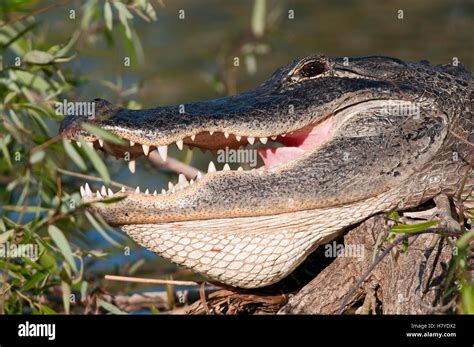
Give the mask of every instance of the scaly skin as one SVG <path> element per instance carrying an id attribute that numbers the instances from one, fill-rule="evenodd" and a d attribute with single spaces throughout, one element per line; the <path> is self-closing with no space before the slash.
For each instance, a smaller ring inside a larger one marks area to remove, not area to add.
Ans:
<path id="1" fill-rule="evenodd" d="M 110 223 L 118 226 L 143 246 L 181 265 L 231 286 L 248 288 L 265 286 L 283 279 L 319 245 L 338 236 L 344 229 L 376 213 L 415 206 L 441 193 L 453 197 L 459 208 L 467 209 L 473 206 L 473 152 L 472 75 L 460 67 L 432 66 L 427 63 L 409 63 L 386 57 L 367 57 L 350 59 L 346 66 L 343 59 L 313 55 L 292 62 L 276 71 L 270 79 L 252 91 L 222 99 L 144 110 L 126 110 L 97 99 L 96 119 L 89 120 L 79 116 L 65 117 L 61 132 L 72 139 L 83 137 L 88 141 L 98 140 L 80 128 L 80 122 L 91 122 L 127 140 L 151 146 L 163 146 L 182 140 L 186 144 L 213 149 L 244 144 L 245 137 L 257 138 L 279 136 L 313 125 L 330 124 L 330 136 L 318 146 L 306 151 L 303 156 L 272 168 L 249 171 L 222 171 L 208 174 L 194 184 L 176 192 L 157 196 L 126 192 L 114 194 L 126 198 L 113 204 L 93 204 L 92 210 L 99 213 Z M 108 150 L 118 153 L 130 151 L 133 159 L 139 153 L 136 149 L 115 147 Z M 87 195 L 84 201 L 101 200 Z M 226 139 L 223 133 L 234 134 Z M 456 200 L 459 191 L 462 201 Z M 243 137 L 237 142 L 235 135 Z M 208 132 L 213 132 L 212 142 Z"/>

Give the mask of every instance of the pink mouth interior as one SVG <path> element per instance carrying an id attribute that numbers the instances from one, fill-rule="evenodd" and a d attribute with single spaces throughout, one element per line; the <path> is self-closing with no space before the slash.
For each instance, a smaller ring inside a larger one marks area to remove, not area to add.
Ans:
<path id="1" fill-rule="evenodd" d="M 314 149 L 331 138 L 332 118 L 329 118 L 315 126 L 306 127 L 298 131 L 283 137 L 278 137 L 278 141 L 286 146 L 284 147 L 261 147 L 257 148 L 258 153 L 264 162 L 266 169 L 295 159 L 302 156 L 304 154 L 309 150 Z"/>

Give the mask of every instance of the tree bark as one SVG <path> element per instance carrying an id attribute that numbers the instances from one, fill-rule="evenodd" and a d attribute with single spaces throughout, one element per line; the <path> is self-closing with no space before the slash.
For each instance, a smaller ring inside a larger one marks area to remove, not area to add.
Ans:
<path id="1" fill-rule="evenodd" d="M 446 292 L 446 284 L 452 256 L 451 240 L 434 233 L 428 233 L 410 236 L 406 243 L 395 246 L 367 276 L 367 271 L 381 253 L 393 245 L 394 237 L 389 237 L 389 227 L 386 222 L 385 215 L 376 215 L 349 230 L 337 244 L 344 243 L 344 250 L 357 249 L 361 253 L 338 255 L 329 263 L 324 251 L 315 252 L 317 258 L 309 260 L 309 264 L 301 265 L 307 272 L 315 263 L 326 264 L 318 268 L 313 279 L 305 285 L 290 289 L 283 284 L 258 290 L 243 290 L 229 288 L 208 295 L 202 295 L 201 299 L 185 309 L 188 314 L 338 314 L 413 314 L 444 313 L 453 307 L 452 298 L 443 298 L 441 294 Z M 366 278 L 360 285 L 356 285 L 365 273 Z M 329 243 L 333 248 L 337 243 Z"/>
<path id="2" fill-rule="evenodd" d="M 408 239 L 408 245 L 395 247 L 377 266 L 349 299 L 343 313 L 411 314 L 421 314 L 432 313 L 441 311 L 440 305 L 445 303 L 441 297 L 452 256 L 452 250 L 446 239 L 436 234 L 422 234 Z M 278 311 L 282 314 L 334 314 L 338 312 L 347 294 L 373 262 L 373 255 L 378 240 L 383 240 L 388 233 L 388 229 L 383 216 L 379 215 L 371 218 L 348 232 L 344 237 L 345 247 L 357 245 L 365 250 L 364 255 L 361 259 L 346 256 L 338 257 L 295 295 Z M 381 243 L 382 250 L 389 245 L 389 241 L 385 241 Z"/>

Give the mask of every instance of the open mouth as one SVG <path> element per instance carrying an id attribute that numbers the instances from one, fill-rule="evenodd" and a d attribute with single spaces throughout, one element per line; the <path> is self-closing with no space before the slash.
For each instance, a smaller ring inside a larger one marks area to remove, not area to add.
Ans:
<path id="1" fill-rule="evenodd" d="M 179 150 L 183 150 L 186 146 L 191 149 L 197 147 L 204 151 L 209 150 L 218 158 L 209 162 L 207 173 L 196 171 L 196 175 L 192 178 L 189 174 L 178 173 L 178 179 L 176 185 L 169 181 L 167 189 L 156 190 L 152 192 L 148 189 L 141 193 L 139 186 L 134 191 L 124 187 L 116 192 L 104 186 L 94 193 L 87 183 L 79 189 L 84 200 L 94 200 L 113 197 L 118 193 L 122 195 L 134 194 L 153 195 L 153 196 L 174 194 L 194 185 L 198 185 L 210 175 L 223 174 L 245 174 L 257 172 L 261 175 L 276 168 L 281 168 L 303 157 L 318 148 L 332 136 L 333 117 L 329 117 L 315 124 L 311 124 L 295 131 L 275 135 L 267 137 L 257 137 L 228 133 L 224 131 L 200 131 L 194 134 L 186 136 L 176 142 L 165 145 L 158 145 L 149 140 L 141 142 L 139 138 L 124 131 L 118 131 L 104 128 L 124 140 L 127 145 L 119 145 L 90 135 L 84 137 L 85 142 L 94 150 L 102 151 L 119 158 L 127 158 L 129 170 L 134 174 L 136 169 L 136 159 L 141 156 L 158 156 L 160 161 L 164 163 L 169 160 L 168 153 L 168 147 L 174 145 Z M 240 162 L 219 160 L 219 153 L 224 151 L 234 151 L 235 157 L 242 157 L 247 158 L 253 153 L 260 158 L 260 166 L 239 165 Z"/>

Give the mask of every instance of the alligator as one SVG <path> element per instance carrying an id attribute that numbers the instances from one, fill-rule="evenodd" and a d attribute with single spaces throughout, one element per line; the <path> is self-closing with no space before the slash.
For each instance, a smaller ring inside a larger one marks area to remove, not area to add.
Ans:
<path id="1" fill-rule="evenodd" d="M 90 204 L 90 209 L 99 214 L 109 223 L 120 228 L 139 244 L 177 264 L 227 286 L 243 288 L 257 288 L 271 285 L 285 278 L 319 246 L 341 235 L 350 227 L 376 214 L 413 208 L 441 194 L 450 198 L 460 212 L 474 207 L 473 190 L 473 82 L 472 75 L 460 65 L 433 65 L 426 61 L 410 62 L 383 56 L 332 58 L 316 54 L 294 60 L 275 71 L 271 77 L 253 90 L 237 95 L 210 100 L 143 110 L 133 110 L 120 107 L 101 99 L 95 99 L 95 117 L 66 116 L 59 132 L 70 140 L 87 142 L 93 148 L 118 156 L 129 155 L 129 167 L 134 171 L 136 158 L 156 150 L 164 161 L 168 160 L 168 146 L 174 144 L 180 149 L 185 145 L 213 151 L 242 148 L 259 153 L 261 166 L 253 169 L 232 168 L 226 163 L 209 163 L 208 173 L 199 172 L 190 180 L 183 175 L 160 193 L 123 188 L 117 192 L 104 188 L 93 193 L 88 184 L 80 188 L 83 201 Z M 94 124 L 126 141 L 120 145 L 100 138 L 83 128 L 82 123 Z M 111 197 L 121 197 L 112 203 L 104 203 Z"/>

